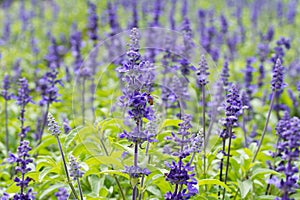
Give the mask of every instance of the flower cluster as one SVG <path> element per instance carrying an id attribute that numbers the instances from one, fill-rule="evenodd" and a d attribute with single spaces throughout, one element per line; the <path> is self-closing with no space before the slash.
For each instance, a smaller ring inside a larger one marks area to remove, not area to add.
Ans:
<path id="1" fill-rule="evenodd" d="M 2 85 L 3 89 L 1 93 L 1 96 L 7 101 L 11 99 L 12 98 L 12 94 L 10 94 L 8 90 L 10 89 L 10 79 L 9 75 L 6 74 L 4 77 L 3 82 L 3 87 Z"/>
<path id="2" fill-rule="evenodd" d="M 97 11 L 96 13 L 97 8 L 95 4 L 89 1 L 88 4 L 88 21 L 87 26 L 89 38 L 94 41 L 97 41 L 98 37 L 97 30 L 98 32 L 98 20 Z"/>
<path id="3" fill-rule="evenodd" d="M 172 160 L 172 164 L 166 162 L 166 167 L 170 168 L 170 172 L 166 176 L 166 180 L 170 182 L 171 184 L 175 184 L 175 192 L 169 192 L 165 194 L 165 199 L 189 199 L 190 197 L 195 195 L 198 191 L 195 186 L 197 183 L 193 172 L 194 168 L 192 167 L 190 162 L 184 164 L 183 159 L 190 155 L 192 153 L 200 152 L 202 147 L 203 142 L 203 138 L 195 133 L 192 133 L 188 130 L 193 127 L 191 124 L 192 116 L 186 114 L 182 116 L 182 122 L 179 123 L 179 128 L 176 135 L 173 131 L 171 138 L 169 135 L 165 139 L 169 141 L 173 141 L 176 145 L 172 148 L 178 150 L 175 152 L 167 152 L 179 158 L 178 162 Z M 183 189 L 184 184 L 187 188 Z"/>
<path id="4" fill-rule="evenodd" d="M 281 198 L 276 198 L 283 200 L 291 200 L 290 195 L 294 193 L 295 189 L 299 187 L 298 182 L 298 178 L 297 174 L 299 170 L 295 162 L 299 160 L 300 134 L 300 118 L 295 117 L 288 119 L 288 117 L 285 117 L 281 120 L 280 120 L 276 128 L 276 132 L 279 138 L 277 145 L 277 152 L 275 156 L 279 157 L 280 159 L 279 163 L 276 165 L 275 170 L 278 172 L 284 173 L 285 178 L 281 179 L 275 176 L 274 176 L 268 181 L 273 184 L 283 192 Z"/>
<path id="5" fill-rule="evenodd" d="M 223 125 L 227 127 L 230 127 L 237 126 L 238 116 L 240 115 L 242 108 L 242 103 L 238 89 L 236 85 L 232 85 L 230 89 L 229 88 L 229 92 L 226 97 L 225 113 L 226 117 L 223 122 Z"/>
<path id="6" fill-rule="evenodd" d="M 82 177 L 84 173 L 81 169 L 81 167 L 80 167 L 78 162 L 77 162 L 75 157 L 71 155 L 69 156 L 70 168 L 70 176 L 73 177 L 74 180 L 78 178 L 81 178 Z"/>
<path id="7" fill-rule="evenodd" d="M 188 199 L 198 193 L 198 189 L 194 186 L 197 184 L 197 180 L 194 178 L 195 174 L 193 173 L 194 169 L 194 167 L 190 167 L 190 163 L 184 164 L 180 159 L 177 164 L 174 160 L 172 164 L 166 163 L 166 166 L 170 168 L 170 172 L 166 175 L 166 180 L 170 182 L 172 184 L 176 185 L 177 191 L 176 188 L 174 193 L 170 192 L 167 192 L 164 196 L 166 200 L 175 200 L 173 199 L 179 200 L 184 199 Z M 181 189 L 183 185 L 187 185 L 187 188 Z"/>
<path id="8" fill-rule="evenodd" d="M 61 62 L 61 57 L 59 47 L 55 38 L 51 38 L 51 44 L 48 48 L 48 53 L 45 57 L 45 59 L 47 62 L 48 68 L 53 69 L 55 69 L 60 68 Z"/>
<path id="9" fill-rule="evenodd" d="M 229 85 L 229 80 L 228 80 L 230 76 L 229 72 L 228 61 L 225 61 L 223 65 L 223 66 L 220 76 L 222 82 L 224 87 L 227 88 Z"/>
<path id="10" fill-rule="evenodd" d="M 208 69 L 208 65 L 204 55 L 202 55 L 199 63 L 199 67 L 197 71 L 197 81 L 200 86 L 205 86 L 208 82 L 208 80 L 207 79 L 209 74 Z"/>
<path id="11" fill-rule="evenodd" d="M 153 80 L 154 80 L 155 76 L 153 72 L 154 68 L 152 64 L 148 61 L 143 61 L 139 52 L 139 43 L 140 35 L 138 29 L 132 28 L 130 37 L 131 41 L 129 45 L 130 49 L 127 53 L 128 58 L 128 62 L 124 63 L 122 66 L 117 69 L 119 72 L 124 73 L 122 79 L 123 82 L 126 83 L 125 87 L 123 90 L 123 96 L 120 97 L 120 102 L 123 107 L 127 107 L 129 116 L 136 121 L 144 117 L 150 119 L 152 118 L 153 112 L 151 107 L 148 103 L 149 99 L 153 99 L 150 94 Z"/>
<path id="12" fill-rule="evenodd" d="M 53 103 L 54 102 L 59 102 L 60 100 L 58 99 L 60 95 L 58 92 L 58 89 L 56 85 L 59 84 L 62 86 L 63 86 L 62 81 L 59 79 L 57 79 L 58 71 L 55 69 L 50 69 L 50 71 L 46 72 L 38 82 L 37 89 L 41 94 L 42 98 L 39 103 L 41 106 L 49 104 L 49 105 Z"/>
<path id="13" fill-rule="evenodd" d="M 254 63 L 254 58 L 248 58 L 246 62 L 246 67 L 244 71 L 244 81 L 245 81 L 244 85 L 248 95 L 251 97 L 252 93 L 253 93 L 254 87 L 252 84 L 253 77 L 253 73 L 255 70 L 252 65 L 253 61 Z"/>
<path id="14" fill-rule="evenodd" d="M 146 168 L 142 168 L 138 166 L 125 166 L 125 170 L 122 172 L 129 174 L 130 177 L 133 178 L 138 178 L 142 176 L 143 175 L 149 175 L 151 172 Z"/>
<path id="15" fill-rule="evenodd" d="M 27 79 L 25 78 L 21 78 L 19 81 L 19 87 L 17 96 L 15 97 L 17 101 L 17 104 L 21 107 L 19 121 L 20 119 L 21 125 L 21 131 L 19 135 L 21 137 L 21 141 L 25 138 L 27 133 L 29 132 L 30 128 L 29 126 L 25 127 L 24 125 L 25 119 L 25 106 L 29 103 L 33 103 L 32 98 L 30 95 L 30 92 Z"/>
<path id="16" fill-rule="evenodd" d="M 273 74 L 271 83 L 271 87 L 273 91 L 277 91 L 282 89 L 287 85 L 284 82 L 284 68 L 281 63 L 281 60 L 279 59 L 277 59 L 276 63 L 273 69 Z"/>
<path id="17" fill-rule="evenodd" d="M 29 176 L 25 177 L 26 174 L 31 171 L 31 169 L 28 165 L 28 164 L 33 163 L 33 159 L 31 159 L 29 154 L 28 152 L 32 149 L 29 145 L 29 142 L 24 140 L 25 141 L 21 141 L 20 146 L 19 146 L 17 151 L 17 155 L 15 155 L 11 153 L 9 155 L 8 162 L 17 164 L 16 169 L 15 167 L 16 172 L 20 172 L 22 176 L 20 177 L 22 178 L 17 177 L 13 180 L 17 183 L 15 184 L 20 187 L 20 193 L 15 194 L 13 198 L 17 200 L 30 200 L 34 199 L 34 195 L 32 191 L 32 189 L 28 189 L 26 193 L 25 190 L 28 186 L 29 184 L 32 180 Z"/>
<path id="18" fill-rule="evenodd" d="M 59 136 L 61 133 L 60 126 L 59 126 L 51 113 L 49 113 L 48 116 L 48 129 L 54 137 L 55 136 Z"/>
<path id="19" fill-rule="evenodd" d="M 68 200 L 69 196 L 69 194 L 66 188 L 62 187 L 64 188 L 60 188 L 59 187 L 58 192 L 55 193 L 55 195 L 57 198 L 57 200 Z"/>
<path id="20" fill-rule="evenodd" d="M 146 141 L 150 142 L 154 142 L 158 140 L 154 139 L 155 135 L 156 137 L 155 133 L 152 133 L 147 130 L 145 130 L 139 131 L 137 127 L 130 132 L 128 132 L 124 130 L 119 136 L 121 138 L 126 138 L 127 140 L 132 142 L 135 143 L 141 144 Z"/>

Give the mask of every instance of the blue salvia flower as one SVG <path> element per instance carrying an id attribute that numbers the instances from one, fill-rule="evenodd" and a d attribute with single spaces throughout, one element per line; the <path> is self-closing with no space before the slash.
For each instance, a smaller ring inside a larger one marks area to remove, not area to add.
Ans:
<path id="1" fill-rule="evenodd" d="M 133 130 L 129 132 L 125 131 L 119 135 L 122 138 L 127 138 L 128 142 L 133 142 L 135 147 L 134 160 L 134 166 L 126 166 L 124 172 L 129 174 L 130 178 L 137 178 L 141 177 L 150 173 L 147 168 L 142 168 L 138 166 L 138 151 L 139 147 L 144 141 L 152 142 L 156 141 L 153 138 L 154 134 L 147 130 L 143 130 L 142 123 L 142 119 L 145 118 L 152 120 L 154 119 L 154 113 L 150 102 L 153 98 L 150 93 L 152 91 L 152 87 L 153 81 L 155 77 L 153 64 L 148 61 L 144 61 L 139 51 L 140 45 L 139 47 L 140 34 L 138 28 L 133 28 L 131 31 L 130 38 L 129 49 L 127 53 L 128 60 L 124 62 L 122 66 L 116 69 L 121 73 L 121 80 L 124 84 L 122 89 L 123 95 L 119 98 L 121 106 L 127 109 L 128 119 L 132 119 L 136 125 Z M 137 194 L 137 186 L 133 184 L 133 192 L 132 194 L 134 200 Z"/>
<path id="2" fill-rule="evenodd" d="M 170 168 L 170 172 L 166 176 L 166 180 L 170 182 L 171 184 L 175 186 L 174 192 L 167 192 L 164 197 L 169 200 L 174 199 L 188 199 L 198 193 L 196 186 L 198 181 L 194 178 L 195 174 L 194 171 L 194 167 L 192 167 L 190 162 L 184 163 L 183 159 L 190 155 L 192 153 L 196 152 L 200 152 L 202 147 L 202 142 L 201 137 L 197 137 L 196 134 L 189 131 L 192 127 L 191 122 L 193 116 L 185 114 L 186 115 L 181 116 L 182 122 L 179 123 L 179 128 L 176 135 L 173 131 L 172 136 L 168 136 L 164 139 L 174 142 L 175 146 L 173 146 L 174 152 L 170 152 L 170 154 L 179 158 L 177 163 L 174 159 L 171 163 L 166 162 L 166 167 Z M 197 140 L 197 142 L 200 146 L 195 147 L 193 141 Z"/>
<path id="3" fill-rule="evenodd" d="M 229 50 L 230 54 L 230 60 L 233 60 L 235 56 L 236 52 L 236 50 L 238 42 L 238 38 L 237 33 L 234 32 L 232 35 L 227 37 L 227 46 Z"/>
<path id="4" fill-rule="evenodd" d="M 28 165 L 28 164 L 33 163 L 33 159 L 31 159 L 29 154 L 28 152 L 32 149 L 29 145 L 29 142 L 24 140 L 20 142 L 20 146 L 18 148 L 17 153 L 16 155 L 11 153 L 9 155 L 8 162 L 12 163 L 16 163 L 17 165 L 15 169 L 17 173 L 21 173 L 21 178 L 17 177 L 15 177 L 14 181 L 16 185 L 20 187 L 20 193 L 15 194 L 13 198 L 14 199 L 19 200 L 31 200 L 35 199 L 31 188 L 26 191 L 28 192 L 25 191 L 32 179 L 29 177 L 25 175 L 32 170 Z"/>
<path id="5" fill-rule="evenodd" d="M 294 199 L 289 196 L 294 193 L 297 188 L 299 188 L 298 181 L 299 178 L 297 174 L 299 170 L 296 163 L 299 159 L 300 135 L 300 121 L 298 117 L 294 117 L 288 120 L 285 118 L 283 122 L 279 122 L 276 132 L 279 138 L 277 146 L 277 152 L 276 156 L 280 157 L 280 162 L 276 165 L 275 170 L 278 172 L 284 173 L 285 177 L 284 179 L 274 176 L 268 181 L 274 185 L 281 190 L 281 196 L 275 199 L 282 200 L 290 200 Z"/>
<path id="6" fill-rule="evenodd" d="M 208 65 L 204 55 L 202 55 L 199 63 L 199 68 L 197 70 L 197 83 L 202 87 L 204 87 L 208 82 L 208 76 L 210 73 L 208 71 Z"/>
<path id="7" fill-rule="evenodd" d="M 222 34 L 224 34 L 225 35 L 228 31 L 228 23 L 226 18 L 225 15 L 222 14 L 220 18 L 221 30 Z"/>
<path id="8" fill-rule="evenodd" d="M 55 193 L 55 195 L 57 198 L 57 200 L 68 200 L 69 196 L 70 196 L 66 188 L 62 187 L 64 188 L 58 188 L 58 192 Z"/>
<path id="9" fill-rule="evenodd" d="M 226 59 L 223 65 L 222 72 L 221 70 L 220 78 L 222 82 L 225 89 L 229 86 L 229 78 L 230 76 L 229 71 L 228 62 Z"/>
<path id="10" fill-rule="evenodd" d="M 88 33 L 89 38 L 93 41 L 97 41 L 98 39 L 98 23 L 97 8 L 95 4 L 89 1 L 88 4 L 88 21 L 87 25 Z"/>
<path id="11" fill-rule="evenodd" d="M 49 104 L 52 104 L 53 102 L 57 102 L 61 101 L 59 99 L 60 95 L 58 92 L 57 84 L 61 84 L 59 85 L 63 86 L 63 84 L 61 80 L 57 78 L 58 72 L 56 69 L 51 69 L 43 75 L 38 82 L 37 89 L 41 94 L 42 98 L 39 103 L 41 106 Z"/>
<path id="12" fill-rule="evenodd" d="M 298 99 L 299 97 L 300 99 L 300 81 L 298 82 L 297 83 L 297 90 L 299 93 Z"/>
<path id="13" fill-rule="evenodd" d="M 78 162 L 77 162 L 75 157 L 71 155 L 69 156 L 70 168 L 70 177 L 74 178 L 72 179 L 74 180 L 78 178 L 81 178 L 84 174 L 84 173 L 81 169 L 81 167 L 80 167 Z"/>
<path id="14" fill-rule="evenodd" d="M 10 198 L 9 194 L 5 192 L 4 191 L 2 198 L 1 196 L 1 200 L 9 200 Z"/>
<path id="15" fill-rule="evenodd" d="M 286 85 L 284 82 L 284 68 L 281 63 L 281 60 L 278 58 L 274 67 L 273 68 L 273 73 L 271 83 L 271 87 L 273 92 L 282 90 Z"/>
<path id="16" fill-rule="evenodd" d="M 149 175 L 151 172 L 146 168 L 142 168 L 138 166 L 125 166 L 125 170 L 122 172 L 129 174 L 130 177 L 133 178 L 138 178 L 144 175 Z"/>
<path id="17" fill-rule="evenodd" d="M 47 65 L 49 67 L 47 68 L 54 69 L 60 68 L 61 62 L 60 54 L 59 51 L 59 47 L 55 38 L 53 36 L 51 39 L 51 44 L 48 48 L 48 53 L 45 57 L 45 60 L 47 61 Z"/>
<path id="18" fill-rule="evenodd" d="M 110 35 L 113 36 L 119 32 L 120 32 L 121 27 L 120 29 L 120 27 L 119 22 L 117 18 L 117 13 L 116 6 L 114 6 L 112 2 L 108 2 L 107 4 L 107 8 L 109 24 L 111 29 Z"/>
<path id="19" fill-rule="evenodd" d="M 11 27 L 12 23 L 10 15 L 8 12 L 6 12 L 5 17 L 4 23 L 3 30 L 2 38 L 4 41 L 5 42 L 9 41 L 11 34 Z"/>
<path id="20" fill-rule="evenodd" d="M 252 84 L 253 77 L 253 73 L 255 70 L 253 66 L 252 65 L 253 61 L 254 63 L 254 58 L 248 58 L 246 62 L 246 67 L 244 71 L 244 86 L 248 95 L 250 96 L 248 97 L 251 97 L 254 89 L 254 86 Z"/>
<path id="21" fill-rule="evenodd" d="M 274 49 L 274 53 L 276 53 L 272 56 L 271 61 L 275 64 L 278 58 L 280 59 L 281 63 L 283 63 L 283 58 L 285 54 L 285 50 L 287 50 L 291 48 L 290 40 L 288 38 L 282 37 L 276 42 L 276 46 L 277 45 Z"/>
<path id="22" fill-rule="evenodd" d="M 171 30 L 175 30 L 175 21 L 174 17 L 175 17 L 176 4 L 177 0 L 172 0 L 171 5 L 172 3 L 169 16 L 169 22 Z"/>
<path id="23" fill-rule="evenodd" d="M 291 100 L 292 100 L 293 106 L 295 109 L 298 108 L 299 102 L 298 104 L 298 100 L 294 94 L 294 93 L 290 88 L 288 91 L 288 94 Z"/>
<path id="24" fill-rule="evenodd" d="M 71 34 L 70 38 L 71 50 L 72 54 L 75 59 L 73 64 L 74 68 L 74 73 L 79 76 L 85 76 L 84 70 L 82 69 L 83 59 L 81 53 L 82 39 L 82 35 L 80 31 L 73 31 L 75 32 Z"/>
<path id="25" fill-rule="evenodd" d="M 138 16 L 138 12 L 137 5 L 138 7 L 138 2 L 137 0 L 133 0 L 132 2 L 131 0 L 132 16 L 132 23 L 129 28 L 136 28 L 134 27 L 138 28 L 139 27 L 138 24 L 138 20 L 139 20 Z"/>
<path id="26" fill-rule="evenodd" d="M 182 54 L 182 59 L 179 61 L 181 66 L 180 70 L 183 75 L 188 75 L 190 74 L 190 70 L 194 70 L 195 69 L 194 66 L 191 65 L 190 61 L 189 61 L 192 55 L 193 50 L 195 46 L 195 45 L 192 39 L 193 36 L 191 27 L 190 26 L 190 22 L 188 18 L 186 16 L 183 21 L 181 26 L 181 31 L 183 35 L 183 46 L 181 50 Z"/>
<path id="27" fill-rule="evenodd" d="M 72 130 L 71 125 L 70 127 L 69 122 L 67 118 L 64 118 L 63 123 L 63 125 L 64 133 L 67 134 Z"/>
<path id="28" fill-rule="evenodd" d="M 59 136 L 61 133 L 60 127 L 56 121 L 51 113 L 48 113 L 48 120 L 47 118 L 48 124 L 48 129 L 53 136 Z"/>
<path id="29" fill-rule="evenodd" d="M 296 0 L 293 0 L 289 1 L 287 13 L 287 20 L 289 24 L 293 24 L 294 23 L 297 12 L 298 1 Z"/>
<path id="30" fill-rule="evenodd" d="M 18 105 L 21 107 L 19 120 L 20 120 L 21 124 L 21 131 L 19 135 L 21 141 L 25 138 L 27 133 L 29 132 L 30 128 L 29 126 L 25 127 L 24 125 L 25 119 L 25 108 L 28 103 L 35 103 L 32 101 L 32 97 L 30 96 L 30 92 L 27 79 L 25 78 L 21 78 L 19 81 L 19 87 L 17 96 L 15 97 L 17 101 L 17 105 Z"/>
<path id="31" fill-rule="evenodd" d="M 7 73 L 4 77 L 3 81 L 3 85 L 2 86 L 3 90 L 1 91 L 1 95 L 6 101 L 10 100 L 13 96 L 9 91 L 10 87 L 10 77 Z"/>
<path id="32" fill-rule="evenodd" d="M 229 90 L 227 95 L 226 96 L 225 113 L 226 117 L 223 120 L 223 125 L 226 127 L 232 127 L 237 126 L 238 117 L 241 113 L 242 107 L 242 103 L 238 89 L 236 85 L 232 85 Z"/>

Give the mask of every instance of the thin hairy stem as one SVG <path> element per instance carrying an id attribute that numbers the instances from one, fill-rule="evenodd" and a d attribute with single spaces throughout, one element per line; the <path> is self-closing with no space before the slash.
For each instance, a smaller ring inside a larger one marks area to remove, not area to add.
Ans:
<path id="1" fill-rule="evenodd" d="M 207 137 L 206 139 L 206 134 L 205 130 L 206 131 L 205 127 L 206 122 L 205 117 L 205 105 L 206 107 L 205 100 L 205 88 L 206 87 L 202 86 L 202 108 L 203 106 L 202 111 L 202 122 L 203 132 L 204 148 L 203 147 L 204 154 L 203 158 L 204 178 L 206 178 L 206 143 Z"/>
<path id="2" fill-rule="evenodd" d="M 222 143 L 222 153 L 223 155 L 221 159 L 220 166 L 220 178 L 219 176 L 220 181 L 223 181 L 223 171 L 224 157 L 223 159 L 224 155 L 226 142 L 226 140 L 227 139 L 223 138 Z M 220 185 L 218 193 L 218 197 L 220 197 L 221 193 L 221 187 Z"/>
<path id="3" fill-rule="evenodd" d="M 113 175 L 114 178 L 116 182 L 120 192 L 123 200 L 126 200 L 123 190 L 118 179 L 116 175 Z M 107 149 L 102 138 L 100 138 L 100 141 L 106 155 L 107 156 L 109 156 L 108 150 Z M 111 166 L 112 170 L 114 170 L 114 168 L 115 167 Z"/>
<path id="4" fill-rule="evenodd" d="M 85 78 L 83 78 L 82 83 L 82 91 L 81 95 L 82 101 L 82 111 L 81 109 L 82 113 L 82 124 L 85 125 Z"/>
<path id="5" fill-rule="evenodd" d="M 67 179 L 67 181 L 72 191 L 72 192 L 76 199 L 79 199 L 74 187 L 71 181 L 68 170 L 65 158 L 64 153 L 62 149 L 61 143 L 58 136 L 56 136 L 57 141 L 61 155 L 63 162 L 64 167 Z"/>
<path id="6" fill-rule="evenodd" d="M 232 126 L 230 126 L 229 129 L 229 142 L 228 146 L 227 159 L 226 166 L 225 177 L 224 181 L 225 185 L 227 183 L 228 175 L 229 166 L 230 162 L 229 163 L 230 159 L 231 144 L 232 138 Z M 226 190 L 224 187 L 223 192 L 223 200 L 225 199 L 225 194 Z"/>
<path id="7" fill-rule="evenodd" d="M 43 117 L 44 117 L 43 119 L 43 123 L 41 129 L 38 134 L 39 134 L 39 140 L 37 144 L 37 145 L 41 144 L 42 140 L 43 133 L 46 126 L 48 113 L 49 111 L 50 104 L 51 103 L 47 102 L 46 110 Z"/>
<path id="8" fill-rule="evenodd" d="M 4 107 L 5 111 L 5 124 L 6 138 L 5 136 L 6 150 L 8 156 L 9 153 L 9 139 L 8 124 L 8 109 L 7 100 L 5 100 L 5 109 Z"/>
<path id="9" fill-rule="evenodd" d="M 252 163 L 255 162 L 257 156 L 259 151 L 260 151 L 261 146 L 263 142 L 263 141 L 268 125 L 271 114 L 272 109 L 273 107 L 275 96 L 276 91 L 273 91 L 271 99 L 271 102 L 267 116 L 267 117 L 263 131 L 261 138 L 259 142 L 258 147 L 256 151 L 252 160 Z"/>
<path id="10" fill-rule="evenodd" d="M 242 111 L 242 119 L 243 117 L 242 124 L 242 129 L 244 133 L 245 146 L 248 147 L 247 131 L 246 128 L 246 118 L 244 108 Z"/>
<path id="11" fill-rule="evenodd" d="M 77 180 L 78 187 L 80 195 L 80 199 L 83 200 L 83 194 L 80 182 L 79 178 L 76 178 Z"/>

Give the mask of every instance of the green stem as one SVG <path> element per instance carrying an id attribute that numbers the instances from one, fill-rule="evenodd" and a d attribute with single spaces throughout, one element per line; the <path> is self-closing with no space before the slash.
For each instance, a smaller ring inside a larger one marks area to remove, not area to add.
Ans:
<path id="1" fill-rule="evenodd" d="M 8 124 L 8 111 L 7 100 L 5 100 L 5 124 L 6 136 L 5 140 L 6 144 L 6 150 L 8 156 L 9 153 L 9 139 Z"/>
<path id="2" fill-rule="evenodd" d="M 229 166 L 230 156 L 231 147 L 232 135 L 232 128 L 230 125 L 229 130 L 229 142 L 228 146 L 227 159 L 226 166 L 225 177 L 224 181 L 225 185 L 227 183 L 228 175 Z M 223 200 L 225 199 L 225 194 L 226 190 L 224 187 L 223 194 Z"/>
<path id="3" fill-rule="evenodd" d="M 79 178 L 75 178 L 77 179 L 78 188 L 80 193 L 80 199 L 83 200 L 83 194 L 80 182 Z"/>
<path id="4" fill-rule="evenodd" d="M 113 175 L 114 178 L 116 182 L 120 192 L 123 200 L 126 200 L 125 196 L 119 181 L 117 177 L 115 176 L 117 175 Z M 109 156 L 109 154 L 107 149 L 104 143 L 102 138 L 101 137 L 100 141 L 103 148 L 105 152 L 106 156 Z M 114 168 L 115 167 L 111 166 L 112 170 L 114 170 Z"/>
<path id="5" fill-rule="evenodd" d="M 259 151 L 260 151 L 261 146 L 266 132 L 268 125 L 271 114 L 272 109 L 273 107 L 276 91 L 273 91 L 271 99 L 271 102 L 267 116 L 266 122 L 264 127 L 262 135 L 258 145 L 258 147 L 256 151 L 252 160 L 252 163 L 255 162 L 257 156 Z"/>
<path id="6" fill-rule="evenodd" d="M 61 143 L 58 136 L 56 136 L 56 137 L 58 144 L 59 148 L 62 158 L 65 171 L 67 177 L 67 181 L 72 191 L 72 192 L 76 199 L 79 199 L 74 187 L 72 183 L 71 182 L 71 181 L 67 167 L 67 166 L 63 150 L 62 149 Z"/>
<path id="7" fill-rule="evenodd" d="M 205 102 L 205 88 L 206 87 L 202 86 L 202 108 L 203 106 L 202 111 L 202 119 L 203 133 L 204 147 L 203 151 L 204 150 L 203 164 L 204 170 L 204 178 L 206 178 L 206 135 L 205 130 L 206 132 L 205 125 L 206 122 L 205 117 L 205 105 L 206 107 Z"/>

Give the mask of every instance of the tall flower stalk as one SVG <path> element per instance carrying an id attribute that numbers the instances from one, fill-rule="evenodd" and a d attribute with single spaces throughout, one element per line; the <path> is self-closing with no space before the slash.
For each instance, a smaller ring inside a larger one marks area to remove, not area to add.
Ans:
<path id="1" fill-rule="evenodd" d="M 206 178 L 206 146 L 208 138 L 206 136 L 206 115 L 205 117 L 206 111 L 206 105 L 205 86 L 206 86 L 208 82 L 207 78 L 208 79 L 209 72 L 208 71 L 208 65 L 204 55 L 202 55 L 199 63 L 199 67 L 197 71 L 197 82 L 201 89 L 202 93 L 202 124 L 203 132 L 204 146 L 203 150 L 204 154 L 203 161 L 204 175 Z"/>
<path id="2" fill-rule="evenodd" d="M 15 169 L 17 173 L 18 172 L 21 173 L 21 178 L 17 177 L 14 178 L 14 183 L 15 181 L 16 185 L 20 187 L 20 192 L 15 194 L 13 198 L 14 199 L 27 200 L 31 200 L 35 199 L 34 194 L 32 188 L 30 188 L 26 191 L 25 191 L 29 184 L 32 180 L 30 177 L 26 176 L 27 173 L 31 171 L 31 169 L 28 165 L 28 164 L 33 163 L 33 159 L 31 159 L 29 154 L 28 152 L 32 149 L 29 145 L 29 141 L 24 140 L 22 141 L 21 141 L 17 151 L 17 154 L 15 155 L 11 153 L 9 155 L 8 162 L 12 163 L 16 163 L 17 165 Z"/>
<path id="3" fill-rule="evenodd" d="M 60 152 L 63 162 L 65 173 L 66 173 L 67 181 L 71 189 L 73 194 L 76 199 L 79 199 L 74 187 L 71 181 L 66 162 L 64 153 L 62 147 L 59 137 L 59 136 L 61 133 L 60 127 L 55 120 L 51 113 L 49 113 L 48 116 L 48 129 L 55 138 L 56 138 Z"/>
<path id="4" fill-rule="evenodd" d="M 297 174 L 299 170 L 296 163 L 299 159 L 300 135 L 300 121 L 298 117 L 294 117 L 289 119 L 280 120 L 278 124 L 277 129 L 278 140 L 276 148 L 275 159 L 280 157 L 280 160 L 275 167 L 275 170 L 278 172 L 284 173 L 284 178 L 280 178 L 273 176 L 270 178 L 269 183 L 273 184 L 280 189 L 281 193 L 280 197 L 275 198 L 281 200 L 293 200 L 290 195 L 294 193 L 299 186 L 298 181 L 299 178 Z"/>
<path id="5" fill-rule="evenodd" d="M 10 86 L 10 79 L 9 75 L 6 74 L 4 77 L 3 82 L 3 89 L 1 93 L 1 95 L 4 99 L 5 103 L 4 107 L 5 115 L 5 141 L 7 156 L 9 152 L 9 139 L 8 122 L 8 101 L 11 100 L 12 96 L 13 95 L 9 92 Z"/>
<path id="6" fill-rule="evenodd" d="M 152 89 L 152 83 L 155 77 L 153 65 L 148 61 L 143 60 L 139 51 L 139 46 L 140 34 L 137 28 L 133 28 L 131 31 L 129 49 L 127 53 L 128 60 L 123 64 L 124 65 L 116 69 L 121 73 L 122 80 L 124 87 L 122 88 L 123 94 L 120 98 L 120 103 L 122 107 L 126 108 L 128 116 L 128 119 L 133 120 L 135 124 L 131 132 L 124 131 L 120 135 L 121 138 L 125 138 L 134 145 L 134 158 L 132 166 L 125 166 L 124 172 L 128 174 L 132 180 L 133 186 L 132 199 L 134 200 L 137 198 L 138 190 L 138 179 L 144 175 L 149 175 L 150 171 L 146 168 L 141 168 L 138 163 L 139 148 L 145 141 L 152 142 L 156 140 L 152 138 L 156 136 L 143 128 L 143 118 L 150 120 L 154 119 L 154 113 L 152 109 L 151 101 L 153 98 L 150 93 Z"/>
<path id="7" fill-rule="evenodd" d="M 189 131 L 192 127 L 191 123 L 192 119 L 192 116 L 184 113 L 181 117 L 182 122 L 178 123 L 179 127 L 177 133 L 172 132 L 172 135 L 165 138 L 166 140 L 171 142 L 174 146 L 175 152 L 167 152 L 178 158 L 178 161 L 174 160 L 173 159 L 172 163 L 166 162 L 166 165 L 170 170 L 168 174 L 166 174 L 166 180 L 176 187 L 173 192 L 169 191 L 164 196 L 165 200 L 182 199 L 188 199 L 197 194 L 199 190 L 194 186 L 197 185 L 197 181 L 194 176 L 195 176 L 194 168 L 192 165 L 194 153 L 198 153 L 201 151 L 203 142 L 203 136 L 193 133 Z M 189 162 L 185 163 L 184 159 L 186 158 L 193 153 L 193 155 Z"/>
<path id="8" fill-rule="evenodd" d="M 259 141 L 257 149 L 253 157 L 252 162 L 254 162 L 259 152 L 264 139 L 265 134 L 269 123 L 269 121 L 273 107 L 276 94 L 277 91 L 281 90 L 285 87 L 284 78 L 284 73 L 283 75 L 284 68 L 281 63 L 281 60 L 278 58 L 275 65 L 273 69 L 273 75 L 271 83 L 272 92 L 271 97 L 271 101 L 267 116 L 265 124 L 261 137 L 260 141 Z"/>
<path id="9" fill-rule="evenodd" d="M 71 155 L 69 156 L 70 168 L 70 175 L 73 179 L 77 181 L 77 185 L 79 190 L 80 195 L 80 199 L 83 200 L 83 194 L 80 182 L 80 178 L 82 177 L 84 173 L 81 170 L 78 162 L 77 162 L 75 157 Z"/>
<path id="10" fill-rule="evenodd" d="M 240 115 L 242 108 L 242 104 L 238 89 L 236 85 L 232 85 L 228 92 L 228 93 L 226 97 L 225 114 L 226 116 L 223 122 L 224 127 L 225 127 L 223 132 L 222 132 L 221 136 L 223 139 L 223 143 L 225 143 L 227 138 L 229 141 L 226 155 L 227 157 L 225 176 L 224 181 L 226 185 L 228 178 L 228 173 L 230 161 L 230 156 L 232 139 L 236 136 L 233 135 L 233 128 L 239 125 L 237 124 L 238 120 L 238 116 Z M 225 199 L 225 189 L 224 187 L 223 194 L 223 199 Z M 223 154 L 225 150 L 224 146 L 226 145 L 223 145 Z"/>
<path id="11" fill-rule="evenodd" d="M 30 95 L 30 92 L 27 79 L 25 78 L 20 78 L 18 85 L 19 83 L 18 95 L 16 96 L 17 104 L 18 105 L 21 107 L 19 121 L 20 119 L 21 124 L 21 128 L 20 126 L 21 131 L 19 135 L 20 137 L 20 141 L 23 141 L 25 138 L 30 129 L 30 127 L 29 126 L 25 127 L 25 108 L 28 103 L 33 103 L 32 98 Z"/>

